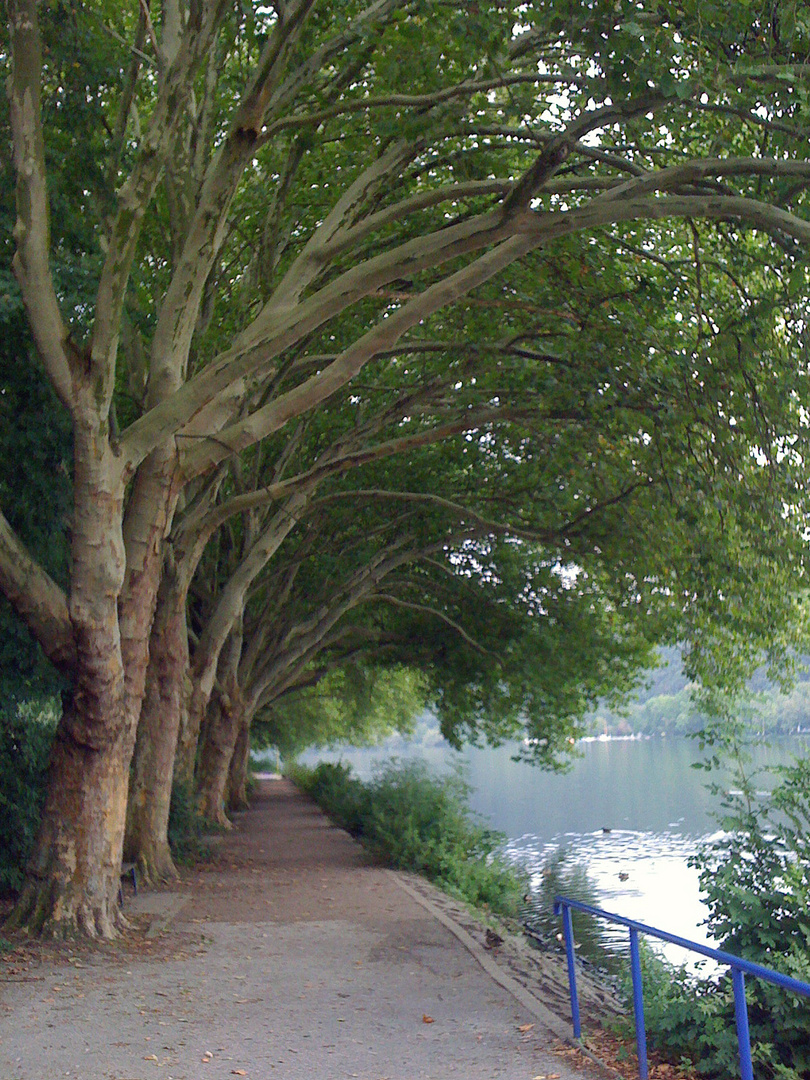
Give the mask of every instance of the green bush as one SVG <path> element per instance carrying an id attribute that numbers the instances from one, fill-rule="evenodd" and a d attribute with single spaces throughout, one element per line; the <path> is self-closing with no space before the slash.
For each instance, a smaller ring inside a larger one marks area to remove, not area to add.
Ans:
<path id="1" fill-rule="evenodd" d="M 700 881 L 709 910 L 708 926 L 720 947 L 740 957 L 769 967 L 807 983 L 810 979 L 810 760 L 800 760 L 775 770 L 779 782 L 769 796 L 758 794 L 753 780 L 740 775 L 738 793 L 725 796 L 725 836 L 704 848 L 693 861 L 701 870 Z M 789 1079 L 810 1076 L 810 1002 L 760 979 L 746 979 L 750 1032 L 762 1076 Z M 717 992 L 728 1001 L 722 1015 L 731 1021 L 733 1008 L 730 987 L 722 984 Z"/>
<path id="2" fill-rule="evenodd" d="M 661 956 L 643 938 L 639 940 L 646 1031 L 649 1049 L 660 1051 L 667 1060 L 702 1075 L 731 1078 L 739 1074 L 738 1048 L 730 983 L 722 986 L 712 980 L 702 980 L 683 967 L 676 968 Z M 632 987 L 628 957 L 622 971 L 620 994 L 629 1006 L 632 1001 Z M 634 1026 L 632 1008 L 616 1024 L 627 1040 L 633 1037 Z"/>
<path id="3" fill-rule="evenodd" d="M 210 857 L 210 849 L 204 839 L 204 834 L 212 832 L 213 826 L 198 813 L 192 789 L 188 785 L 174 784 L 172 791 L 168 827 L 168 839 L 173 859 L 179 864 L 187 864 Z"/>
<path id="4" fill-rule="evenodd" d="M 738 774 L 739 788 L 725 798 L 724 834 L 702 848 L 692 861 L 700 870 L 700 880 L 709 912 L 707 926 L 719 949 L 810 983 L 810 762 L 803 760 L 777 770 L 780 782 L 768 798 L 758 796 L 752 782 Z M 642 953 L 645 1012 L 649 1043 L 675 1062 L 690 1059 L 699 1074 L 717 1079 L 740 1075 L 731 977 L 727 970 L 713 978 L 700 981 L 683 970 L 675 971 L 647 948 Z M 745 979 L 752 1050 L 757 1076 L 777 1080 L 802 1080 L 810 1075 L 810 1000 L 753 977 Z"/>
<path id="5" fill-rule="evenodd" d="M 0 895 L 14 894 L 23 883 L 25 865 L 38 830 L 45 794 L 48 760 L 56 725 L 56 714 L 51 702 L 21 704 L 12 712 L 0 712 Z"/>
<path id="6" fill-rule="evenodd" d="M 309 794 L 319 805 L 323 807 L 334 821 L 358 839 L 362 839 L 370 809 L 369 794 L 364 784 L 351 775 L 351 768 L 340 763 L 322 763 L 312 770 L 294 766 L 287 772 L 298 786 Z"/>
<path id="7" fill-rule="evenodd" d="M 390 763 L 369 784 L 357 780 L 347 766 L 322 764 L 313 770 L 296 769 L 292 775 L 297 784 L 310 794 L 332 817 L 390 865 L 424 875 L 458 897 L 502 915 L 516 915 L 527 887 L 526 877 L 497 852 L 505 838 L 474 819 L 467 806 L 468 787 L 458 773 L 440 777 L 432 776 L 422 763 Z"/>

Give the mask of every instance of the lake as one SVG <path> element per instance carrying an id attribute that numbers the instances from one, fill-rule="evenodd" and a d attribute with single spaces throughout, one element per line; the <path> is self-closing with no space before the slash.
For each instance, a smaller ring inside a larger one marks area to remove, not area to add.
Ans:
<path id="1" fill-rule="evenodd" d="M 707 772 L 691 768 L 704 757 L 694 740 L 658 738 L 642 740 L 597 740 L 579 743 L 580 754 L 567 774 L 547 773 L 525 762 L 513 761 L 516 747 L 452 750 L 444 744 L 414 747 L 398 739 L 379 748 L 303 755 L 301 761 L 309 765 L 318 760 L 343 760 L 361 777 L 367 779 L 381 762 L 395 756 L 405 760 L 417 756 L 438 773 L 462 765 L 470 787 L 470 808 L 507 837 L 506 854 L 531 872 L 534 887 L 547 894 L 551 886 L 583 900 L 696 941 L 707 942 L 697 871 L 686 864 L 700 839 L 717 831 L 718 800 L 707 791 Z M 773 745 L 753 748 L 753 768 L 786 761 L 808 752 L 808 740 L 796 737 L 774 740 Z M 667 945 L 665 955 L 676 964 L 687 959 L 683 950 Z M 623 948 L 626 931 L 608 934 L 608 947 Z M 729 787 L 729 777 L 712 774 L 712 779 Z"/>

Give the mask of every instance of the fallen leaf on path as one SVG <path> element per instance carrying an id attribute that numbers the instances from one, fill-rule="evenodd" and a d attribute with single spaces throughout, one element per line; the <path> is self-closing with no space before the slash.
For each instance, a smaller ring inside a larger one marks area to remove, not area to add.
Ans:
<path id="1" fill-rule="evenodd" d="M 534 1028 L 534 1023 L 527 1023 L 518 1026 L 518 1031 L 523 1032 L 528 1032 Z"/>
<path id="2" fill-rule="evenodd" d="M 231 1075 L 246 1076 L 247 1074 L 246 1070 L 240 1069 L 235 1069 L 231 1071 Z"/>
<path id="3" fill-rule="evenodd" d="M 421 1021 L 426 1024 L 431 1024 L 435 1022 L 434 1018 L 424 1013 Z"/>
<path id="4" fill-rule="evenodd" d="M 144 1057 L 144 1060 L 149 1061 L 157 1061 L 158 1059 L 156 1055 L 154 1054 L 149 1054 Z"/>

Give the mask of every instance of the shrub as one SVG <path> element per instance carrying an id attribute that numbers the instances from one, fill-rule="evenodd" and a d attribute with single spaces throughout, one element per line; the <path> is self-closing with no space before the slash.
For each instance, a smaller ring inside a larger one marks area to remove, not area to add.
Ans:
<path id="1" fill-rule="evenodd" d="M 431 775 L 422 763 L 390 763 L 369 784 L 357 780 L 347 766 L 322 764 L 312 771 L 296 769 L 292 778 L 338 822 L 390 865 L 421 874 L 464 900 L 503 915 L 516 915 L 528 884 L 524 876 L 498 852 L 505 838 L 476 820 L 467 807 L 468 787 L 459 773 L 438 777 Z"/>
<path id="2" fill-rule="evenodd" d="M 19 704 L 14 711 L 0 712 L 0 895 L 14 894 L 22 886 L 25 866 L 38 830 L 45 794 L 48 761 L 56 725 L 56 712 L 51 702 Z"/>
<path id="3" fill-rule="evenodd" d="M 698 866 L 709 912 L 707 924 L 718 947 L 735 955 L 810 983 L 810 762 L 803 760 L 776 770 L 780 780 L 767 801 L 758 796 L 751 781 L 741 774 L 735 778 L 740 787 L 724 798 L 724 834 L 704 845 L 691 862 Z M 715 1078 L 740 1074 L 731 977 L 727 970 L 709 980 L 698 981 L 683 970 L 675 971 L 647 948 L 642 953 L 645 1011 L 649 1043 L 675 1061 L 690 1058 L 699 1074 Z M 810 1075 L 810 1001 L 751 976 L 745 981 L 753 1059 L 760 1077 L 797 1080 Z"/>
<path id="4" fill-rule="evenodd" d="M 199 814 L 192 790 L 189 786 L 175 783 L 172 790 L 168 827 L 168 839 L 173 859 L 179 864 L 186 864 L 210 857 L 210 849 L 204 840 L 204 834 L 212 832 L 213 826 Z"/>
<path id="5" fill-rule="evenodd" d="M 639 940 L 646 1031 L 649 1050 L 658 1050 L 666 1059 L 702 1075 L 731 1077 L 739 1074 L 738 1050 L 732 998 L 730 1024 L 727 1016 L 730 988 L 724 989 L 712 981 L 702 981 L 684 967 L 676 968 L 659 954 L 644 938 Z M 632 985 L 628 958 L 622 969 L 619 993 L 629 1005 L 632 1001 Z M 633 1037 L 634 1028 L 632 1010 L 628 1008 L 627 1014 L 616 1023 L 627 1040 Z"/>
<path id="6" fill-rule="evenodd" d="M 321 763 L 312 771 L 297 766 L 289 771 L 294 781 L 325 809 L 332 819 L 358 839 L 362 839 L 370 809 L 368 792 L 364 784 L 351 775 L 351 768 L 340 763 Z"/>
<path id="7" fill-rule="evenodd" d="M 769 796 L 759 796 L 752 781 L 740 774 L 738 794 L 729 794 L 724 801 L 726 835 L 702 849 L 693 861 L 701 870 L 700 880 L 709 910 L 708 926 L 723 950 L 810 983 L 810 760 L 798 760 L 794 764 L 774 769 L 779 781 Z M 763 980 L 749 978 L 746 982 L 750 1032 L 762 1075 L 789 1079 L 810 1074 L 810 999 L 799 998 Z M 731 1021 L 733 1010 L 730 987 L 721 984 L 717 991 L 727 1003 L 722 1015 Z"/>

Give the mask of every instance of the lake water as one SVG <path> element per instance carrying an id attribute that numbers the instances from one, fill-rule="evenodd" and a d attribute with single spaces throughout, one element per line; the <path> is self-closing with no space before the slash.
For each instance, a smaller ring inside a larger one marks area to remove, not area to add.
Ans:
<path id="1" fill-rule="evenodd" d="M 362 779 L 371 776 L 378 764 L 394 754 L 402 759 L 418 756 L 439 773 L 461 764 L 470 785 L 470 808 L 507 837 L 506 854 L 530 870 L 534 887 L 545 896 L 555 890 L 696 941 L 707 942 L 697 872 L 687 864 L 700 839 L 718 831 L 718 801 L 706 788 L 707 772 L 690 767 L 704 757 L 693 739 L 658 739 L 593 741 L 580 744 L 581 755 L 567 774 L 546 773 L 527 763 L 513 760 L 516 747 L 452 750 L 443 745 L 413 747 L 399 741 L 377 749 L 304 756 L 301 761 L 344 760 Z M 809 752 L 806 739 L 792 738 L 753 748 L 753 768 L 784 761 Z M 665 955 L 676 964 L 687 961 L 687 954 L 675 946 L 666 946 Z M 608 933 L 607 947 L 623 948 L 627 931 Z M 712 779 L 727 787 L 733 782 L 727 776 L 712 774 Z"/>

